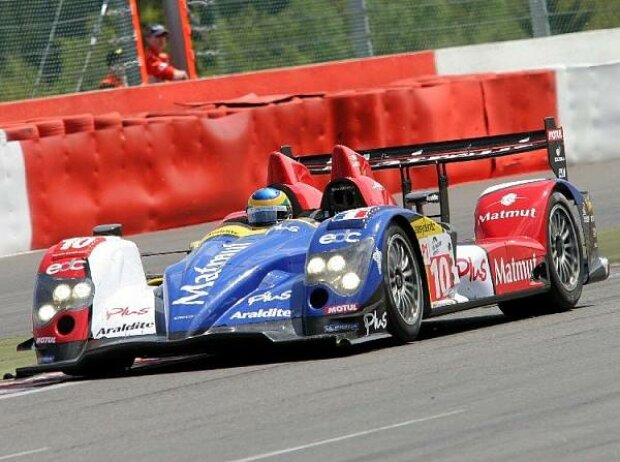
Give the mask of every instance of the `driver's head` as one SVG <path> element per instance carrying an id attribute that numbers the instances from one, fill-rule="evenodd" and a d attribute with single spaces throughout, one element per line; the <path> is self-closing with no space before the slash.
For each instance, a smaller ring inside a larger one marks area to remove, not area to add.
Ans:
<path id="1" fill-rule="evenodd" d="M 279 221 L 292 217 L 292 205 L 288 197 L 283 191 L 269 187 L 256 190 L 249 198 L 246 210 L 249 224 L 253 226 L 261 226 L 272 225 Z"/>

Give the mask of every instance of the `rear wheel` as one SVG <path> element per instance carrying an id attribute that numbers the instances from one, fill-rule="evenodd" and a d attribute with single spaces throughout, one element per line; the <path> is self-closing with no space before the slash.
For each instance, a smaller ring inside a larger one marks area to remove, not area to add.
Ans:
<path id="1" fill-rule="evenodd" d="M 560 192 L 551 194 L 547 211 L 547 252 L 546 265 L 550 286 L 549 292 L 539 296 L 500 303 L 499 306 L 503 313 L 512 318 L 533 316 L 567 310 L 573 308 L 577 303 L 581 295 L 583 286 L 583 252 L 580 236 L 572 209 L 566 198 Z"/>
<path id="2" fill-rule="evenodd" d="M 387 231 L 383 247 L 384 284 L 386 293 L 386 308 L 388 323 L 388 330 L 399 342 L 409 342 L 414 340 L 419 332 L 423 315 L 426 298 L 425 286 L 420 267 L 419 261 L 406 234 L 399 226 L 394 224 Z"/>

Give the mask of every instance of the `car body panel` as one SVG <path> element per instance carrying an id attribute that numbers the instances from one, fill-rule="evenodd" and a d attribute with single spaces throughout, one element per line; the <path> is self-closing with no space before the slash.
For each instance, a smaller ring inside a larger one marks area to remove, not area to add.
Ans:
<path id="1" fill-rule="evenodd" d="M 398 147 L 394 152 L 398 161 L 390 160 L 391 152 L 369 152 L 363 155 L 343 146 L 336 146 L 330 156 L 318 155 L 306 165 L 279 152 L 270 155 L 269 184 L 292 195 L 296 217 L 262 229 L 250 226 L 244 212 L 235 212 L 198 242 L 192 244 L 185 257 L 164 269 L 159 286 L 146 278 L 139 251 L 134 243 L 116 236 L 95 236 L 67 239 L 47 250 L 39 268 L 33 310 L 33 334 L 39 365 L 21 373 L 49 370 L 68 370 L 97 357 L 148 356 L 209 351 L 231 343 L 261 341 L 269 343 L 312 340 L 355 343 L 389 335 L 386 288 L 390 268 L 385 268 L 384 241 L 392 226 L 398 226 L 410 242 L 423 274 L 426 317 L 549 291 L 550 283 L 544 272 L 547 258 L 547 204 L 552 193 L 561 192 L 573 206 L 583 247 L 584 283 L 605 279 L 609 274 L 609 262 L 598 255 L 595 220 L 590 196 L 567 181 L 561 132 L 547 132 L 464 140 L 454 152 L 454 142 L 431 144 L 422 148 L 440 154 L 420 156 L 418 147 Z M 373 178 L 372 168 L 409 168 L 417 163 L 437 165 L 440 204 L 447 204 L 444 163 L 533 150 L 545 146 L 552 152 L 556 179 L 525 180 L 497 185 L 482 192 L 475 208 L 475 241 L 459 243 L 450 224 L 397 205 L 389 192 Z M 331 172 L 332 178 L 321 194 L 310 182 L 310 174 Z M 84 293 L 76 295 L 79 282 Z"/>

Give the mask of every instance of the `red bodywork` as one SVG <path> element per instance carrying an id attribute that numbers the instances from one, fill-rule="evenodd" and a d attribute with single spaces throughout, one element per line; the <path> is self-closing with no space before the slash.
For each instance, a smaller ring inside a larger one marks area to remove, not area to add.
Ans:
<path id="1" fill-rule="evenodd" d="M 488 255 L 496 295 L 504 295 L 511 292 L 544 287 L 542 282 L 531 280 L 530 276 L 535 267 L 543 263 L 547 252 L 547 205 L 556 185 L 555 180 L 533 180 L 535 181 L 509 184 L 485 194 L 479 199 L 475 212 L 475 236 L 476 244 L 484 248 Z"/>
<path id="2" fill-rule="evenodd" d="M 374 179 L 371 167 L 367 159 L 358 153 L 347 147 L 342 145 L 336 145 L 332 154 L 332 168 L 331 177 L 332 181 L 346 178 L 356 184 L 367 206 L 380 205 L 396 205 L 396 204 L 390 192 Z"/>
<path id="3" fill-rule="evenodd" d="M 82 279 L 88 277 L 87 266 L 87 259 L 96 246 L 105 241 L 103 237 L 79 238 L 67 239 L 49 248 L 39 266 L 38 272 L 56 278 L 77 278 Z M 89 306 L 79 309 L 61 310 L 47 323 L 42 327 L 33 322 L 33 336 L 36 344 L 53 343 L 64 343 L 87 340 L 89 335 Z"/>

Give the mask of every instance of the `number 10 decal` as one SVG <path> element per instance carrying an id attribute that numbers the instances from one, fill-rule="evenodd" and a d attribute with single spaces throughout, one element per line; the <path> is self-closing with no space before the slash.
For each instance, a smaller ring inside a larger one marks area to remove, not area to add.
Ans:
<path id="1" fill-rule="evenodd" d="M 430 269 L 431 277 L 429 282 L 432 301 L 440 300 L 447 297 L 450 290 L 454 285 L 454 279 L 452 269 L 452 258 L 450 254 L 444 254 L 431 257 Z"/>

